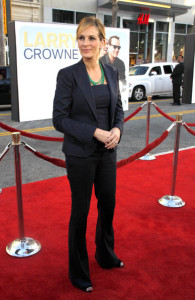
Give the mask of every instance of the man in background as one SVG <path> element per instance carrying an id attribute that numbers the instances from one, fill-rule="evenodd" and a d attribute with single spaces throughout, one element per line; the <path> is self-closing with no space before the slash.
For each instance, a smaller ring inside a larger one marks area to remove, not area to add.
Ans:
<path id="1" fill-rule="evenodd" d="M 123 84 L 126 84 L 125 67 L 125 66 L 124 62 L 120 59 L 118 57 L 120 49 L 121 49 L 119 37 L 117 36 L 111 36 L 108 41 L 108 52 L 104 56 L 100 57 L 100 59 L 103 63 L 112 65 L 113 66 L 114 66 L 118 69 L 119 73 L 119 80 L 122 81 Z"/>
<path id="2" fill-rule="evenodd" d="M 184 56 L 180 55 L 178 57 L 178 63 L 174 69 L 170 77 L 172 79 L 173 87 L 173 101 L 172 105 L 181 105 L 180 100 L 180 88 L 182 84 L 183 78 L 184 68 L 183 57 Z"/>

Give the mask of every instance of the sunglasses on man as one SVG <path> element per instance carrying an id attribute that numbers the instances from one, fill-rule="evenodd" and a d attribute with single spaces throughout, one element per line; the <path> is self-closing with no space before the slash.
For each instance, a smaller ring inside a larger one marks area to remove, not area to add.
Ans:
<path id="1" fill-rule="evenodd" d="M 113 46 L 114 49 L 116 49 L 120 50 L 121 48 L 121 46 L 118 46 L 110 44 L 112 46 Z"/>

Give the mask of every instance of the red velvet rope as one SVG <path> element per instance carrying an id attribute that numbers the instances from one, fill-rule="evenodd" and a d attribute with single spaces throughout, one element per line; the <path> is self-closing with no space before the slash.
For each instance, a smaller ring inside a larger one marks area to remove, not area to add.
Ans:
<path id="1" fill-rule="evenodd" d="M 52 158 L 41 153 L 37 151 L 33 151 L 33 150 L 26 146 L 24 146 L 24 147 L 36 156 L 55 165 L 61 167 L 66 168 L 66 162 L 63 160 L 55 158 Z"/>
<path id="2" fill-rule="evenodd" d="M 0 126 L 1 128 L 10 132 L 20 132 L 22 136 L 24 136 L 35 139 L 48 141 L 63 142 L 63 138 L 49 137 L 39 135 L 28 133 L 24 131 L 17 129 L 16 129 L 5 124 L 1 122 L 0 121 Z M 131 118 L 136 114 L 143 108 L 141 107 L 140 106 L 137 110 L 130 115 L 124 119 L 124 122 L 128 121 Z"/>
<path id="3" fill-rule="evenodd" d="M 173 122 L 177 120 L 171 117 L 165 113 L 158 107 L 155 105 L 154 106 L 158 112 L 166 118 Z"/>
<path id="4" fill-rule="evenodd" d="M 161 110 L 158 106 L 154 105 L 154 106 L 158 112 L 164 116 L 166 118 L 173 122 L 177 120 L 173 118 L 168 115 Z M 185 123 L 189 126 L 195 126 L 195 123 Z"/>
<path id="5" fill-rule="evenodd" d="M 24 131 L 17 129 L 16 129 L 5 124 L 1 122 L 0 123 L 0 127 L 5 130 L 12 132 L 16 132 L 16 131 L 20 132 L 22 136 L 24 136 L 35 139 L 48 141 L 63 142 L 63 138 L 52 137 L 48 137 L 34 134 L 28 133 Z M 173 122 L 176 121 L 176 120 L 165 113 L 159 108 L 155 105 L 154 105 L 157 111 L 161 114 L 166 118 Z M 128 121 L 130 119 L 140 111 L 142 110 L 143 106 L 140 107 L 127 117 L 124 119 L 124 123 Z M 185 123 L 189 126 L 195 126 L 195 123 Z M 188 130 L 189 132 L 193 134 L 193 131 Z"/>
<path id="6" fill-rule="evenodd" d="M 194 127 L 195 125 L 195 123 L 185 123 L 189 126 Z"/>
<path id="7" fill-rule="evenodd" d="M 140 107 L 134 112 L 130 115 L 124 119 L 124 123 L 128 121 L 130 119 L 140 111 L 141 111 L 143 107 L 142 106 Z"/>
<path id="8" fill-rule="evenodd" d="M 156 147 L 165 140 L 169 133 L 170 132 L 166 130 L 161 136 L 151 143 L 146 147 L 142 150 L 133 155 L 126 159 L 120 160 L 122 161 L 117 162 L 117 168 L 119 168 L 141 157 L 145 155 L 150 151 Z M 36 156 L 53 164 L 60 167 L 66 168 L 66 162 L 63 160 L 55 158 L 52 158 L 41 153 L 36 151 L 34 151 L 30 148 L 26 146 L 24 146 L 24 147 Z"/>
<path id="9" fill-rule="evenodd" d="M 146 147 L 145 148 L 126 159 L 120 160 L 122 161 L 117 162 L 117 168 L 119 168 L 143 156 L 156 147 L 165 140 L 169 133 L 167 129 L 161 136 L 151 143 Z M 18 129 L 13 128 L 0 122 L 0 127 L 7 131 L 14 132 L 18 131 L 19 132 L 24 136 L 36 139 L 50 141 L 62 142 L 64 138 L 48 137 L 42 136 L 28 133 Z M 41 153 L 36 151 L 34 151 L 28 147 L 24 146 L 25 148 L 31 152 L 36 156 L 49 162 L 57 166 L 61 167 L 66 168 L 66 162 L 63 160 L 55 158 L 52 158 Z M 130 119 L 140 111 L 142 110 L 143 106 L 141 106 L 131 114 L 127 117 L 124 119 L 124 123 L 126 122 Z M 157 111 L 167 118 L 171 121 L 175 122 L 175 119 L 169 116 L 165 113 L 159 108 L 155 105 L 154 105 Z M 183 123 L 184 126 L 187 130 L 189 132 L 193 135 L 195 135 L 195 131 L 191 130 L 188 126 L 195 126 L 195 123 Z"/>
<path id="10" fill-rule="evenodd" d="M 17 129 L 14 128 L 4 124 L 1 122 L 0 121 L 0 126 L 1 128 L 10 132 L 16 132 L 16 131 L 21 133 L 22 136 L 24 136 L 35 139 L 49 141 L 62 142 L 63 140 L 63 138 L 52 137 L 48 137 L 34 134 L 31 134 L 21 130 Z"/>
<path id="11" fill-rule="evenodd" d="M 145 155 L 160 144 L 165 140 L 169 133 L 170 132 L 166 130 L 161 136 L 151 143 L 146 147 L 140 151 L 138 152 L 126 159 L 120 160 L 122 161 L 117 162 L 117 168 L 123 167 L 125 165 Z"/>
<path id="12" fill-rule="evenodd" d="M 189 133 L 190 133 L 195 136 L 195 131 L 194 131 L 187 126 L 186 123 L 183 123 L 183 125 Z"/>

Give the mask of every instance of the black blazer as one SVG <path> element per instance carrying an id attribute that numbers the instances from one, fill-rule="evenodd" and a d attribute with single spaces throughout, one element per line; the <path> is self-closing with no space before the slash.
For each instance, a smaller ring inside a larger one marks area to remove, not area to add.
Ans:
<path id="1" fill-rule="evenodd" d="M 64 140 L 62 149 L 65 154 L 80 157 L 87 157 L 95 150 L 96 144 L 93 135 L 98 125 L 95 100 L 89 80 L 87 71 L 85 65 L 82 60 L 80 62 L 60 70 L 57 77 L 57 83 L 54 100 L 53 113 L 53 124 L 56 129 L 64 134 Z M 122 133 L 124 118 L 118 82 L 118 71 L 111 66 L 102 64 L 107 82 L 109 87 L 111 98 L 110 117 L 109 115 L 110 125 L 110 129 L 114 127 L 118 127 Z"/>

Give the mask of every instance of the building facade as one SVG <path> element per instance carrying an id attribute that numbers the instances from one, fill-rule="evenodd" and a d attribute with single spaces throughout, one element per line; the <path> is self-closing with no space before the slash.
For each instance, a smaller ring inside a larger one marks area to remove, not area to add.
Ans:
<path id="1" fill-rule="evenodd" d="M 180 53 L 184 56 L 185 48 L 185 41 L 186 35 L 195 31 L 195 27 L 194 23 L 195 17 L 195 4 L 194 0 L 153 0 L 149 1 L 137 0 L 118 0 L 117 4 L 118 8 L 117 13 L 117 27 L 122 28 L 128 28 L 130 32 L 130 44 L 125 46 L 129 47 L 129 62 L 130 66 L 144 62 L 167 61 L 175 61 Z M 112 14 L 113 0 L 84 0 L 80 1 L 74 0 L 31 0 L 27 1 L 17 0 L 12 0 L 11 4 L 12 8 L 12 20 L 28 21 L 33 22 L 55 23 L 78 24 L 83 17 L 93 15 L 102 20 L 105 26 L 112 27 Z"/>
<path id="2" fill-rule="evenodd" d="M 0 0 L 1 1 L 2 1 L 3 7 L 3 24 L 2 24 L 4 28 L 4 36 L 2 37 L 4 45 L 5 49 L 5 58 L 4 60 L 6 65 L 9 65 L 8 42 L 7 23 L 11 21 L 19 21 L 38 22 L 42 22 L 43 20 L 43 13 L 42 15 L 43 9 L 43 1 L 35 0 L 11 0 L 7 1 L 5 0 Z"/>
<path id="3" fill-rule="evenodd" d="M 129 28 L 130 32 L 129 58 L 130 66 L 136 64 L 143 62 L 166 61 L 175 61 L 179 54 L 184 54 L 185 40 L 186 35 L 194 31 L 193 27 L 195 11 L 195 5 L 194 0 L 150 1 L 118 0 L 117 27 L 124 28 Z M 72 0 L 61 1 L 43 0 L 43 22 L 58 22 L 78 24 L 81 18 L 90 15 L 94 15 L 103 21 L 105 26 L 112 27 L 112 6 L 113 0 L 84 0 L 80 2 Z"/>
<path id="4" fill-rule="evenodd" d="M 12 0 L 11 2 L 12 20 L 17 21 L 39 22 L 42 22 L 42 1 L 36 0 L 25 1 L 19 0 Z"/>

